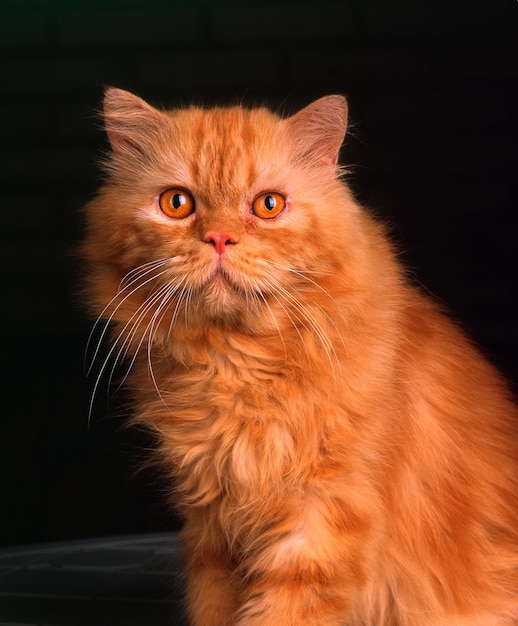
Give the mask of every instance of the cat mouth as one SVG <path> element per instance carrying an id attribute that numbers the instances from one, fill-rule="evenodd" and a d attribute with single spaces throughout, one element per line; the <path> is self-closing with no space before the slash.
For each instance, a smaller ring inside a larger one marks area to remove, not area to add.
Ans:
<path id="1" fill-rule="evenodd" d="M 219 264 L 214 271 L 209 279 L 210 282 L 214 282 L 219 283 L 221 282 L 226 283 L 230 283 L 231 281 L 227 271 Z"/>
<path id="2" fill-rule="evenodd" d="M 226 315 L 233 312 L 241 299 L 239 286 L 233 280 L 229 273 L 223 267 L 218 266 L 210 273 L 205 282 L 201 296 L 204 303 L 207 308 L 206 312 L 210 317 L 215 316 Z"/>
<path id="3" fill-rule="evenodd" d="M 227 290 L 231 289 L 233 291 L 237 288 L 228 271 L 227 271 L 220 265 L 218 265 L 213 272 L 212 271 L 207 280 L 206 285 L 209 289 L 222 290 Z"/>

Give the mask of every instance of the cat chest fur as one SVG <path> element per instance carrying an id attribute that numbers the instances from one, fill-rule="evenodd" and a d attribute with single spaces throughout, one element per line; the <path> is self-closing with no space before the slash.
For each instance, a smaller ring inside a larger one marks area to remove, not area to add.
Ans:
<path id="1" fill-rule="evenodd" d="M 331 395 L 323 389 L 316 404 L 314 392 L 309 400 L 303 389 L 310 383 L 297 369 L 272 357 L 267 357 L 258 346 L 254 346 L 256 354 L 235 350 L 230 353 L 207 347 L 203 360 L 179 373 L 163 373 L 159 386 L 166 390 L 159 399 L 148 396 L 150 401 L 142 410 L 144 420 L 154 422 L 162 434 L 163 447 L 173 465 L 179 488 L 191 504 L 205 505 L 225 495 L 230 496 L 238 492 L 242 498 L 254 500 L 261 491 L 270 492 L 273 487 L 286 489 L 302 480 L 309 480 L 318 471 L 327 431 L 324 424 L 336 411 Z"/>

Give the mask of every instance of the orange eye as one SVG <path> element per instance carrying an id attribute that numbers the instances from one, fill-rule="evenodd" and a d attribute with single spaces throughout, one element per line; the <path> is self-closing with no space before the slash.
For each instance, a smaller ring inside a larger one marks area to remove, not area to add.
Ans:
<path id="1" fill-rule="evenodd" d="M 274 192 L 267 192 L 256 197 L 252 205 L 252 213 L 258 217 L 264 219 L 271 219 L 276 217 L 286 208 L 286 199 L 281 194 Z"/>
<path id="2" fill-rule="evenodd" d="M 195 211 L 195 204 L 192 195 L 186 190 L 179 188 L 172 188 L 166 190 L 159 195 L 159 206 L 163 213 L 169 217 L 180 219 L 187 217 Z"/>

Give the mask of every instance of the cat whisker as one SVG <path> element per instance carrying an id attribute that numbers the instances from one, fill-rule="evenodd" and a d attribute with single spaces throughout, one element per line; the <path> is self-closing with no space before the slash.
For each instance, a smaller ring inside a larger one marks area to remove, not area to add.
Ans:
<path id="1" fill-rule="evenodd" d="M 159 389 L 153 369 L 152 358 L 152 346 L 156 344 L 156 333 L 169 309 L 169 306 L 176 295 L 180 292 L 175 308 L 173 312 L 167 336 L 169 337 L 172 325 L 176 316 L 186 288 L 181 284 L 186 279 L 182 279 L 181 283 L 173 284 L 166 284 L 149 298 L 137 319 L 133 323 L 133 330 L 128 336 L 125 341 L 126 345 L 121 360 L 124 359 L 135 336 L 139 331 L 143 319 L 149 314 L 152 309 L 156 308 L 144 331 L 140 330 L 141 334 L 141 338 L 137 346 L 133 351 L 134 355 L 125 374 L 124 379 L 128 376 L 138 355 L 141 351 L 143 345 L 147 337 L 147 352 L 148 368 L 151 379 L 160 398 L 165 402 Z"/>
<path id="2" fill-rule="evenodd" d="M 185 291 L 185 284 L 186 280 L 184 276 L 178 283 L 170 285 L 161 303 L 160 304 L 154 317 L 155 319 L 151 334 L 154 340 L 157 331 L 169 310 L 169 305 L 177 295 L 177 301 L 171 315 L 167 336 L 169 338 L 179 307 L 183 299 L 183 295 Z"/>
<path id="3" fill-rule="evenodd" d="M 138 330 L 140 322 L 149 311 L 156 297 L 156 293 L 152 296 L 147 298 L 136 310 L 131 317 L 125 324 L 117 336 L 112 342 L 112 344 L 98 372 L 95 380 L 90 403 L 89 414 L 89 421 L 92 414 L 94 401 L 102 378 L 114 356 L 117 349 L 119 350 L 114 359 L 113 365 L 109 376 L 108 387 L 110 384 L 115 370 L 119 362 L 123 359 L 129 348 Z M 101 341 L 107 329 L 108 323 L 107 323 L 100 341 Z M 98 347 L 95 354 L 98 354 L 100 348 Z M 127 329 L 131 329 L 128 334 Z M 120 342 L 124 338 L 121 346 Z"/>
<path id="4" fill-rule="evenodd" d="M 179 310 L 182 304 L 185 300 L 186 296 L 190 290 L 184 286 L 182 286 L 174 309 L 172 313 L 167 335 L 167 339 L 169 340 L 171 336 L 172 331 L 178 315 Z"/>
<path id="5" fill-rule="evenodd" d="M 141 326 L 142 321 L 149 313 L 155 305 L 158 300 L 164 299 L 164 295 L 171 289 L 170 285 L 164 285 L 158 291 L 153 294 L 137 309 L 136 314 L 130 320 L 116 340 L 117 344 L 127 327 L 131 322 L 131 331 L 128 333 L 123 342 L 114 363 L 112 370 L 112 375 L 115 370 L 118 363 L 122 362 L 126 357 L 133 342 Z M 130 372 L 138 354 L 143 344 L 152 322 L 149 322 L 146 328 L 143 332 L 136 349 L 133 351 L 134 355 L 119 386 L 123 384 Z"/>
<path id="6" fill-rule="evenodd" d="M 275 292 L 275 287 L 272 286 L 271 296 L 275 299 L 277 303 L 282 309 L 284 313 L 289 320 L 294 329 L 298 335 L 305 350 L 308 358 L 308 363 L 311 367 L 311 361 L 310 356 L 306 342 L 295 321 L 287 308 L 281 301 L 277 296 Z M 304 326 L 304 324 L 298 316 L 296 319 Z M 287 354 L 286 351 L 286 345 L 285 348 L 285 354 Z"/>
<path id="7" fill-rule="evenodd" d="M 312 285 L 329 298 L 333 303 L 338 304 L 335 298 L 325 289 L 318 283 L 306 275 L 307 271 L 297 270 L 298 269 L 288 267 L 274 261 L 269 260 L 267 264 L 277 267 L 282 270 L 293 274 Z M 312 303 L 326 318 L 335 331 L 335 333 L 345 351 L 347 352 L 347 347 L 343 339 L 343 337 L 336 323 L 320 304 L 313 302 Z M 332 343 L 328 338 L 326 333 L 324 333 L 329 346 L 331 348 L 337 362 L 339 362 Z M 324 272 L 312 271 L 309 272 L 318 275 L 326 275 Z M 341 307 L 337 306 L 338 311 Z M 268 272 L 270 271 L 265 268 Z"/>
<path id="8" fill-rule="evenodd" d="M 301 319 L 300 315 L 296 315 L 294 320 L 293 313 L 293 307 L 288 308 L 282 301 L 286 302 L 286 297 L 279 290 L 279 285 L 277 280 L 274 276 L 270 274 L 270 279 L 263 278 L 266 282 L 269 291 L 269 295 L 274 299 L 282 310 L 296 332 L 306 352 L 308 359 L 308 363 L 311 364 L 310 354 L 306 342 L 302 333 L 300 332 L 299 325 L 301 325 L 309 331 L 309 329 L 303 319 Z M 271 311 L 266 298 L 264 298 L 266 304 Z M 279 328 L 274 316 L 272 312 L 277 328 Z M 282 335 L 280 328 L 278 332 Z"/>
<path id="9" fill-rule="evenodd" d="M 267 261 L 270 266 L 274 266 L 284 271 L 290 272 L 298 277 L 311 284 L 319 290 L 324 294 L 331 300 L 336 303 L 336 299 L 326 290 L 318 283 L 306 275 L 311 274 L 324 276 L 327 274 L 323 272 L 307 270 L 300 270 L 280 264 L 280 263 L 270 260 Z"/>
<path id="10" fill-rule="evenodd" d="M 124 276 L 119 285 L 118 291 L 121 292 L 144 276 L 152 272 L 157 268 L 171 261 L 171 258 L 163 258 L 165 259 L 156 260 L 145 263 L 131 270 Z"/>
<path id="11" fill-rule="evenodd" d="M 249 278 L 249 282 L 251 283 L 251 289 L 250 294 L 254 301 L 257 308 L 259 308 L 262 301 L 267 309 L 272 320 L 275 326 L 280 339 L 283 345 L 284 352 L 284 356 L 285 362 L 287 359 L 287 350 L 285 340 L 280 327 L 273 311 L 261 289 L 258 284 L 256 280 Z M 283 308 L 281 303 L 278 304 Z M 247 295 L 248 295 L 248 290 L 246 291 Z M 248 298 L 247 300 L 247 306 L 248 304 Z"/>
<path id="12" fill-rule="evenodd" d="M 90 421 L 93 410 L 93 405 L 101 381 L 112 359 L 113 363 L 109 376 L 108 386 L 109 388 L 118 364 L 124 360 L 134 339 L 137 334 L 142 321 L 149 313 L 158 300 L 163 297 L 164 293 L 171 289 L 171 285 L 167 284 L 150 294 L 146 299 L 137 309 L 123 327 L 116 338 L 112 341 L 112 345 L 104 359 L 95 380 L 88 414 Z M 94 327 L 97 325 L 103 314 L 119 299 L 111 314 L 105 323 L 88 370 L 90 375 L 99 354 L 112 319 L 124 302 L 138 291 L 167 273 L 167 269 L 157 273 L 155 271 L 172 259 L 163 259 L 158 261 L 150 262 L 131 270 L 121 282 L 117 293 L 96 321 Z M 142 338 L 137 350 L 119 386 L 123 384 L 130 371 L 142 344 Z M 93 336 L 94 329 L 91 330 L 89 342 Z M 119 349 L 116 355 L 117 346 Z"/>
<path id="13" fill-rule="evenodd" d="M 336 380 L 335 363 L 340 370 L 339 360 L 332 342 L 320 323 L 306 305 L 305 305 L 289 291 L 269 272 L 267 272 L 272 280 L 270 283 L 273 295 L 275 293 L 284 300 L 297 315 L 297 318 L 300 324 L 317 339 L 323 348 L 330 364 L 334 379 Z M 293 321 L 287 310 L 283 307 L 286 313 L 290 318 Z M 296 328 L 302 341 L 303 341 L 300 331 Z M 328 318 L 329 316 L 324 312 L 322 313 Z"/>
<path id="14" fill-rule="evenodd" d="M 135 277 L 124 286 L 125 278 L 142 269 L 145 266 L 140 266 L 129 272 L 119 285 L 119 290 L 102 311 L 95 322 L 88 338 L 85 350 L 85 367 L 87 375 L 90 375 L 98 355 L 111 322 L 120 307 L 133 295 L 138 291 L 164 274 L 167 270 L 154 274 L 143 282 L 139 282 L 141 278 L 146 276 L 157 268 L 166 263 L 169 259 L 143 264 L 154 266 L 144 272 L 139 276 Z M 95 332 L 102 320 L 103 324 L 103 329 L 97 341 L 96 348 L 93 355 L 90 360 L 90 365 L 86 369 L 86 363 L 87 357 Z M 122 298 L 113 309 L 110 315 L 107 319 L 103 319 L 106 313 L 122 295 Z M 130 290 L 136 282 L 136 287 Z"/>
<path id="15" fill-rule="evenodd" d="M 255 312 L 259 313 L 261 310 L 261 302 L 265 303 L 270 310 L 271 313 L 270 307 L 269 307 L 264 295 L 256 283 L 254 290 L 253 288 L 249 295 L 252 300 L 252 306 Z"/>
<path id="16" fill-rule="evenodd" d="M 170 336 L 171 329 L 174 324 L 179 307 L 184 298 L 186 291 L 189 295 L 191 290 L 180 284 L 169 285 L 146 330 L 148 337 L 147 352 L 148 368 L 152 382 L 161 400 L 165 406 L 169 408 L 163 396 L 159 387 L 154 373 L 152 359 L 152 348 L 154 344 L 157 331 L 169 309 L 169 306 L 176 294 L 181 291 L 174 309 L 172 315 L 167 336 Z M 185 282 L 184 278 L 181 282 Z"/>

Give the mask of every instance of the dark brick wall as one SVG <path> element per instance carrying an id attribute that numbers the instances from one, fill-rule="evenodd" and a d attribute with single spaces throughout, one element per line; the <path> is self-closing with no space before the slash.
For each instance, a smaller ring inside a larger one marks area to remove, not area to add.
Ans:
<path id="1" fill-rule="evenodd" d="M 338 92 L 349 96 L 352 124 L 343 159 L 352 166 L 351 183 L 359 198 L 392 223 L 403 257 L 423 284 L 448 304 L 494 361 L 515 381 L 518 373 L 516 316 L 517 160 L 518 1 L 514 0 L 350 0 L 313 2 L 205 0 L 45 1 L 3 0 L 0 5 L 0 115 L 2 220 L 0 258 L 2 310 L 2 463 L 3 512 L 0 518 L 0 543 L 7 544 L 172 527 L 159 501 L 159 491 L 149 473 L 134 474 L 132 461 L 147 442 L 140 433 L 120 431 L 123 400 L 106 401 L 103 388 L 89 426 L 87 414 L 91 384 L 83 374 L 83 356 L 90 325 L 75 298 L 79 274 L 72 252 L 81 234 L 80 206 L 93 193 L 99 179 L 95 158 L 106 143 L 93 113 L 101 99 L 103 85 L 110 84 L 133 90 L 156 104 L 263 102 L 290 111 L 325 93 Z"/>

